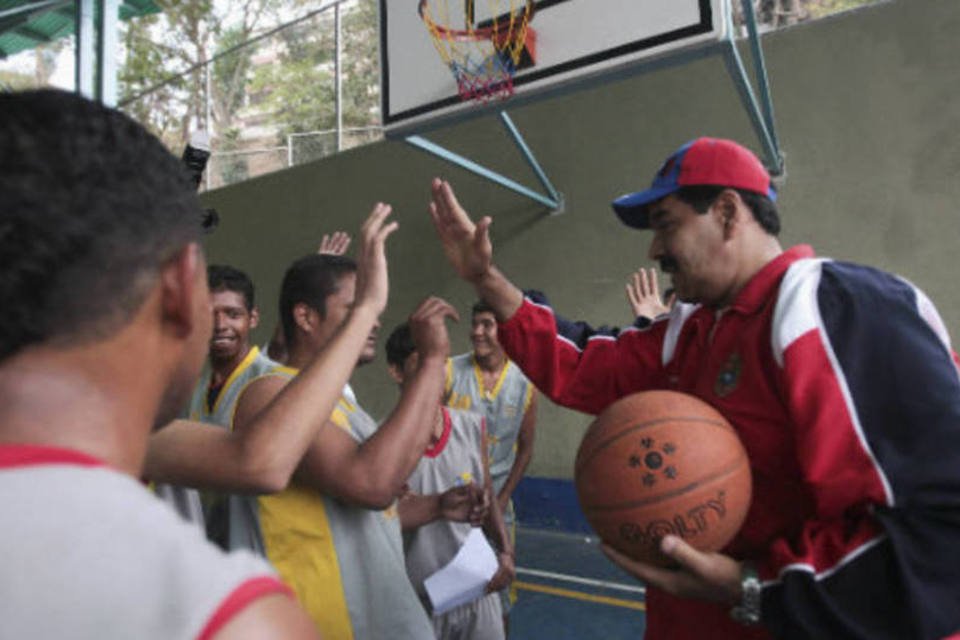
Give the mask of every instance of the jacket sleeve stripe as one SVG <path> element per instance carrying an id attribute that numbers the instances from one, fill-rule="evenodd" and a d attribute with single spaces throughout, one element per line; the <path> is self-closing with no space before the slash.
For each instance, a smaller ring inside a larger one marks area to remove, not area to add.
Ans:
<path id="1" fill-rule="evenodd" d="M 824 489 L 823 501 L 836 505 L 821 504 L 819 511 L 826 514 L 845 507 L 856 496 L 889 505 L 893 504 L 894 496 L 886 474 L 879 464 L 866 436 L 847 372 L 851 369 L 850 362 L 842 362 L 834 347 L 848 345 L 860 329 L 854 320 L 840 321 L 828 310 L 828 319 L 823 316 L 823 288 L 833 286 L 823 280 L 824 260 L 810 260 L 797 262 L 785 276 L 774 317 L 774 353 L 791 381 L 787 390 L 795 423 L 804 427 L 797 437 L 809 482 Z M 856 392 L 868 394 L 874 390 L 859 387 Z M 803 450 L 805 442 L 810 451 Z M 836 303 L 827 302 L 829 308 Z"/>

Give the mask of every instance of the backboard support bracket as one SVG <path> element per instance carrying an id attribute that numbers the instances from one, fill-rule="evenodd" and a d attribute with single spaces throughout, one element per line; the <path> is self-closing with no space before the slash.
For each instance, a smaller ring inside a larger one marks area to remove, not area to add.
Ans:
<path id="1" fill-rule="evenodd" d="M 518 149 L 537 177 L 546 193 L 540 193 L 525 186 L 516 181 L 418 135 L 404 137 L 406 142 L 419 149 L 462 168 L 547 207 L 553 215 L 562 213 L 564 209 L 564 202 L 562 194 L 556 190 L 506 110 L 498 112 L 500 119 Z"/>
<path id="2" fill-rule="evenodd" d="M 727 13 L 727 35 L 723 52 L 726 65 L 757 135 L 762 148 L 766 166 L 772 175 L 782 184 L 786 176 L 785 161 L 777 136 L 772 100 L 763 53 L 759 38 L 752 0 L 741 0 L 753 65 L 759 93 L 759 101 L 747 74 L 743 60 L 736 43 L 732 12 Z"/>
<path id="3" fill-rule="evenodd" d="M 702 56 L 709 51 L 720 52 L 760 143 L 764 163 L 780 187 L 786 179 L 785 159 L 778 140 L 772 100 L 764 57 L 759 37 L 752 0 L 738 0 L 741 2 L 752 64 L 757 86 L 755 91 L 738 47 L 732 11 L 725 11 L 726 35 L 712 47 L 695 52 L 688 52 L 673 61 Z M 420 135 L 411 135 L 404 138 L 407 143 L 547 207 L 553 215 L 564 211 L 564 198 L 554 187 L 519 131 L 505 110 L 501 110 L 498 115 L 513 141 L 537 177 L 543 189 L 542 193 L 529 188 L 512 179 L 437 144 Z M 652 68 L 658 61 L 646 65 Z"/>

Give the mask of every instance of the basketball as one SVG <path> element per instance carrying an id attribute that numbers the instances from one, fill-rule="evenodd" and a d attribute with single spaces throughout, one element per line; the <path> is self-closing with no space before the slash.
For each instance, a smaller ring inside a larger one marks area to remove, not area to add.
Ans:
<path id="1" fill-rule="evenodd" d="M 673 391 L 651 391 L 629 395 L 610 405 L 589 427 L 578 449 L 574 476 L 579 501 L 587 521 L 606 544 L 639 561 L 664 566 L 670 562 L 659 552 L 659 541 L 667 534 L 676 534 L 701 551 L 718 551 L 727 545 L 741 527 L 751 501 L 751 476 L 747 455 L 735 431 L 719 412 L 698 398 Z"/>

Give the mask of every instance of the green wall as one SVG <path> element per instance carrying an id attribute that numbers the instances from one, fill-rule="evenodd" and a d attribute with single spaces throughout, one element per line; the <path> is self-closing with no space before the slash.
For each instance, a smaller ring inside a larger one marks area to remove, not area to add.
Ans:
<path id="1" fill-rule="evenodd" d="M 221 226 L 208 245 L 212 260 L 233 263 L 254 275 L 265 323 L 256 336 L 265 341 L 276 319 L 275 302 L 282 273 L 292 258 L 314 250 L 323 232 L 356 229 L 377 199 L 392 203 L 401 227 L 390 241 L 391 301 L 383 320 L 384 335 L 430 293 L 447 298 L 466 314 L 474 295 L 445 264 L 426 213 L 430 178 L 439 175 L 451 180 L 468 211 L 491 216 L 496 261 L 519 286 L 544 289 L 563 314 L 597 323 L 627 324 L 630 320 L 622 289 L 628 272 L 646 264 L 648 236 L 619 226 L 608 204 L 618 194 L 645 187 L 664 157 L 683 142 L 699 135 L 729 136 L 757 149 L 757 140 L 720 57 L 708 59 L 640 75 L 598 88 L 510 110 L 511 116 L 566 201 L 565 213 L 552 216 L 540 206 L 398 141 L 388 141 L 205 194 L 204 201 L 221 212 Z M 928 291 L 955 335 L 960 329 L 960 294 L 954 286 L 954 257 L 960 247 L 960 181 L 960 4 L 954 0 L 899 0 L 764 36 L 781 146 L 786 150 L 788 178 L 780 196 L 784 245 L 810 241 L 821 255 L 869 263 L 901 274 Z M 495 117 L 485 117 L 430 134 L 431 139 L 532 186 L 538 184 Z M 569 478 L 576 447 L 590 417 L 543 403 L 540 412 L 532 475 Z M 354 381 L 363 404 L 377 417 L 384 417 L 397 398 L 381 359 L 357 371 Z M 455 353 L 468 349 L 466 320 L 452 330 Z"/>

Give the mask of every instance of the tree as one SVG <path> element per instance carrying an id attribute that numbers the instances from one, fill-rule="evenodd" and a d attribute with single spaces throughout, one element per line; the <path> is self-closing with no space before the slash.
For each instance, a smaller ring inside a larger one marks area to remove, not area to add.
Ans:
<path id="1" fill-rule="evenodd" d="M 254 74 L 252 89 L 262 107 L 273 114 L 281 137 L 294 133 L 332 129 L 336 126 L 335 95 L 335 36 L 334 13 L 331 9 L 306 22 L 286 30 L 281 34 L 277 53 L 279 64 L 258 66 Z M 379 124 L 379 77 L 377 7 L 375 0 L 361 0 L 342 9 L 341 38 L 342 119 L 345 127 L 363 127 Z"/>
<path id="2" fill-rule="evenodd" d="M 208 129 L 214 137 L 234 128 L 238 105 L 242 104 L 246 94 L 250 49 L 243 49 L 214 63 L 210 83 L 206 81 L 204 64 L 217 52 L 222 52 L 249 39 L 264 22 L 275 16 L 282 0 L 195 0 L 188 2 L 173 0 L 155 0 L 164 12 L 127 23 L 123 39 L 126 55 L 120 74 L 121 106 L 159 135 L 173 148 L 181 147 L 187 140 L 192 129 Z M 212 89 L 207 96 L 208 83 Z"/>

